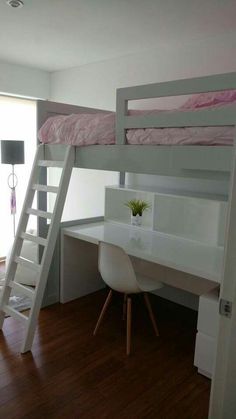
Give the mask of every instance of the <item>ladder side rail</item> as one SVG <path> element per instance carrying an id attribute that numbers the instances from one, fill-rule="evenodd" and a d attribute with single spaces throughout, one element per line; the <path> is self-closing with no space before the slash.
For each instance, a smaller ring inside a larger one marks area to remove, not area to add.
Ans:
<path id="1" fill-rule="evenodd" d="M 26 331 L 25 338 L 22 345 L 21 352 L 24 353 L 31 350 L 38 317 L 41 306 L 51 262 L 58 234 L 59 227 L 69 184 L 71 174 L 75 159 L 75 146 L 68 146 L 66 153 L 64 169 L 63 167 L 57 196 L 54 208 L 53 215 L 48 233 L 48 242 L 45 248 L 41 262 L 41 270 L 38 283 L 35 292 L 35 297 L 33 300 L 28 323 L 26 327 Z"/>
<path id="2" fill-rule="evenodd" d="M 29 217 L 29 214 L 27 214 L 27 210 L 30 205 L 31 207 L 34 197 L 35 191 L 31 187 L 35 182 L 37 178 L 39 167 L 38 169 L 37 163 L 38 159 L 43 157 L 43 146 L 39 146 L 36 152 L 26 192 L 26 194 L 22 209 L 12 249 L 9 260 L 8 267 L 7 266 L 5 281 L 0 299 L 0 328 L 1 330 L 3 325 L 5 314 L 1 309 L 8 301 L 11 293 L 11 287 L 9 287 L 10 281 L 14 281 L 17 265 L 14 260 L 16 256 L 19 256 L 22 247 L 23 241 L 21 237 L 21 232 L 26 230 L 27 225 Z"/>

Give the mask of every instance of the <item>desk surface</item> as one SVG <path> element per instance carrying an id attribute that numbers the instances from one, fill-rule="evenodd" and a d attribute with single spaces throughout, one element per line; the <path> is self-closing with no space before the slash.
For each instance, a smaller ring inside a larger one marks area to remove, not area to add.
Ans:
<path id="1" fill-rule="evenodd" d="M 81 225 L 62 229 L 63 234 L 92 243 L 96 244 L 100 241 L 104 241 L 110 243 L 120 246 L 130 255 L 171 268 L 197 276 L 220 284 L 222 275 L 223 257 L 224 249 L 221 247 L 211 246 L 194 241 L 147 230 L 137 227 L 109 222 L 94 223 Z"/>

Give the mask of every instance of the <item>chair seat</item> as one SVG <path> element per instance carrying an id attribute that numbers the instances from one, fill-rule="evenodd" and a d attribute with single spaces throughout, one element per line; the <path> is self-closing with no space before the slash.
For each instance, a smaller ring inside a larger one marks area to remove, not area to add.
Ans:
<path id="1" fill-rule="evenodd" d="M 95 336 L 111 299 L 113 290 L 124 293 L 123 312 L 123 319 L 126 313 L 127 321 L 127 328 L 126 333 L 127 335 L 126 350 L 127 355 L 130 355 L 131 347 L 131 334 L 132 300 L 131 294 L 135 294 L 144 292 L 144 299 L 156 336 L 160 336 L 148 297 L 148 292 L 149 292 L 159 289 L 164 285 L 161 282 L 149 277 L 141 276 L 136 275 L 130 258 L 123 248 L 115 245 L 100 241 L 99 243 L 98 262 L 98 269 L 104 281 L 110 288 L 110 290 L 94 330 L 94 334 Z"/>
<path id="2" fill-rule="evenodd" d="M 140 276 L 136 274 L 136 277 L 138 285 L 142 291 L 146 292 L 150 292 L 161 288 L 164 286 L 161 282 L 155 279 L 148 277 Z"/>

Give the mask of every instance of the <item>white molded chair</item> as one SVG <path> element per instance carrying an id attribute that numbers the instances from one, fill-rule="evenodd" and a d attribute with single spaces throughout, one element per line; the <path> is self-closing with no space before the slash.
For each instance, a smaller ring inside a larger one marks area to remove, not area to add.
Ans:
<path id="1" fill-rule="evenodd" d="M 109 292 L 93 333 L 95 336 L 104 316 L 107 308 L 111 300 L 113 290 L 124 294 L 123 318 L 127 310 L 127 335 L 126 352 L 129 356 L 131 348 L 131 317 L 132 305 L 131 294 L 144 293 L 144 298 L 148 311 L 156 336 L 159 336 L 159 333 L 148 296 L 147 292 L 153 291 L 162 287 L 162 283 L 150 278 L 142 277 L 136 275 L 131 261 L 129 257 L 121 247 L 111 244 L 103 242 L 99 242 L 98 263 L 98 269 L 105 283 L 111 288 Z"/>

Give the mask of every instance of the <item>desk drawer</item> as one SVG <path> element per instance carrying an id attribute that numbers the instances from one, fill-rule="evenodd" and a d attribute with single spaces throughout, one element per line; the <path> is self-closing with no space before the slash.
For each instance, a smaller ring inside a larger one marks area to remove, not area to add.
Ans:
<path id="1" fill-rule="evenodd" d="M 199 372 L 205 375 L 210 378 L 212 376 L 215 358 L 216 352 L 216 339 L 206 335 L 199 332 L 198 332 L 196 336 L 195 354 L 194 359 L 194 364 L 199 370 Z"/>
<path id="2" fill-rule="evenodd" d="M 219 302 L 218 291 L 217 289 L 203 295 L 199 299 L 199 303 L 198 320 L 197 327 L 198 331 L 204 334 L 208 335 L 212 337 L 216 337 L 218 332 L 219 322 Z"/>

